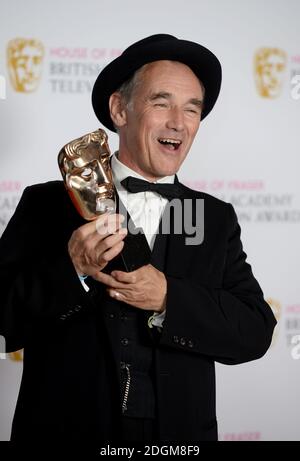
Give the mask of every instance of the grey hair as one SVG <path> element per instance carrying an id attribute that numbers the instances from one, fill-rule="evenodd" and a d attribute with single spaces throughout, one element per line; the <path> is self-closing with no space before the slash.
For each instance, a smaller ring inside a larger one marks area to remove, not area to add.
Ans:
<path id="1" fill-rule="evenodd" d="M 146 64 L 143 66 L 134 72 L 135 73 L 118 88 L 117 91 L 121 96 L 127 108 L 132 108 L 131 103 L 132 105 L 132 98 L 134 91 L 135 90 L 137 86 L 141 84 L 142 80 L 141 76 L 145 69 Z"/>
<path id="2" fill-rule="evenodd" d="M 135 71 L 133 75 L 122 84 L 116 91 L 116 92 L 120 94 L 123 102 L 128 110 L 132 110 L 133 108 L 133 102 L 132 98 L 134 91 L 136 88 L 142 81 L 141 75 L 144 71 L 144 69 L 147 64 L 140 68 Z M 117 133 L 119 133 L 118 127 L 114 124 L 114 127 Z"/>

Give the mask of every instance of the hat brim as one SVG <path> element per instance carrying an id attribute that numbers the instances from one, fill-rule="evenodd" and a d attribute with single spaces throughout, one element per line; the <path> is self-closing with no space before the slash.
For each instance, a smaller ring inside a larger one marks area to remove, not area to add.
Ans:
<path id="1" fill-rule="evenodd" d="M 220 91 L 222 76 L 222 72 L 220 63 L 216 56 L 208 49 L 196 43 L 169 36 L 173 39 L 167 38 L 154 42 L 146 42 L 139 46 L 132 46 L 121 55 L 105 67 L 99 75 L 94 85 L 92 93 L 92 104 L 96 115 L 100 122 L 107 128 L 112 131 L 116 131 L 110 116 L 109 105 L 109 99 L 112 94 L 141 67 L 145 64 L 155 61 L 164 60 L 170 60 L 182 62 L 191 68 L 195 74 L 203 84 L 205 89 L 205 96 L 204 107 L 201 117 L 202 121 L 207 116 L 214 106 Z"/>

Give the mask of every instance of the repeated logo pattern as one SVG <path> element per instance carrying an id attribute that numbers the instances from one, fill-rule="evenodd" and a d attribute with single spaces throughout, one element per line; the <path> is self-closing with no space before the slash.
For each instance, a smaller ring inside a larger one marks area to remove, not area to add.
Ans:
<path id="1" fill-rule="evenodd" d="M 281 92 L 285 70 L 287 65 L 287 55 L 282 49 L 276 48 L 261 48 L 255 53 L 254 60 L 254 68 L 256 87 L 259 95 L 264 98 L 272 99 L 278 97 Z"/>
<path id="2" fill-rule="evenodd" d="M 40 79 L 42 71 L 42 64 L 44 56 L 44 47 L 40 40 L 32 39 L 16 38 L 8 42 L 7 51 L 7 62 L 9 73 L 10 81 L 15 91 L 25 93 L 29 93 L 34 91 L 37 89 Z"/>

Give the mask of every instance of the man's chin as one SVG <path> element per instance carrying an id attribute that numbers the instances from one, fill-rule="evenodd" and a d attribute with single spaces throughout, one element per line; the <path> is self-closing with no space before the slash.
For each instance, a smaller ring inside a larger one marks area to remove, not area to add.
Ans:
<path id="1" fill-rule="evenodd" d="M 161 179 L 168 176 L 174 176 L 178 171 L 178 169 L 169 169 L 167 170 L 163 170 L 158 172 L 156 178 L 157 179 Z"/>
<path id="2" fill-rule="evenodd" d="M 180 165 L 176 164 L 177 165 L 162 165 L 156 169 L 159 176 L 160 177 L 162 178 L 166 176 L 172 176 L 176 174 L 180 168 Z"/>

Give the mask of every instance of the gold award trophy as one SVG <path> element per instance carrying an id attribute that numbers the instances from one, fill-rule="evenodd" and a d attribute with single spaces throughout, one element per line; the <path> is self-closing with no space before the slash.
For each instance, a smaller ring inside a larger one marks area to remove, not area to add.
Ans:
<path id="1" fill-rule="evenodd" d="M 89 221 L 96 220 L 102 213 L 115 211 L 115 193 L 109 161 L 110 153 L 106 133 L 100 129 L 91 133 L 85 135 L 66 144 L 59 152 L 58 161 L 59 167 L 64 180 L 65 185 L 71 199 L 77 210 L 83 218 Z"/>
<path id="2" fill-rule="evenodd" d="M 98 129 L 66 144 L 60 151 L 58 157 L 58 162 L 65 186 L 76 209 L 83 218 L 88 221 L 96 220 L 101 215 L 105 213 L 112 213 L 116 212 L 116 196 L 110 164 L 110 150 L 108 145 L 107 136 L 104 130 Z M 123 265 L 126 271 L 131 271 L 149 263 L 151 254 L 145 238 L 141 232 L 134 235 L 129 233 L 124 240 L 125 244 L 121 254 Z"/>

